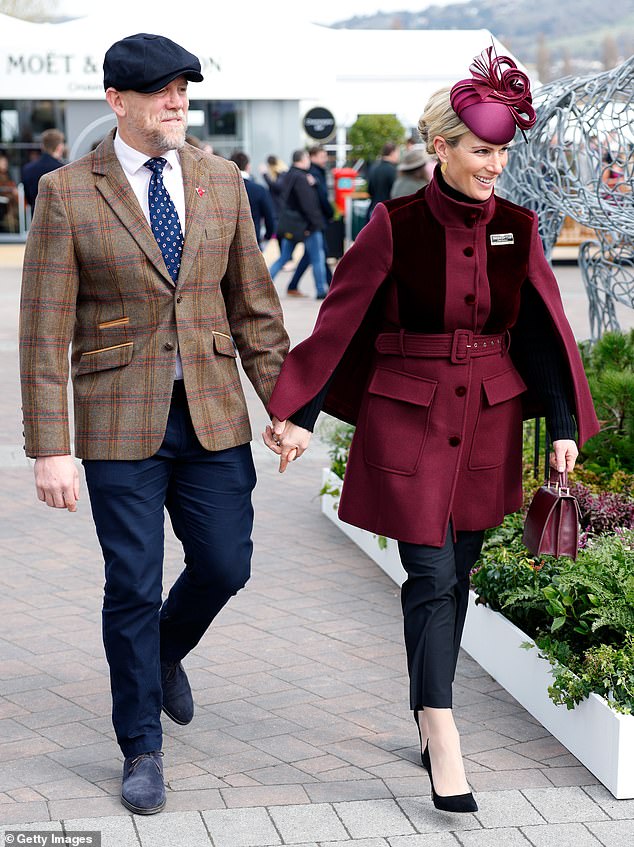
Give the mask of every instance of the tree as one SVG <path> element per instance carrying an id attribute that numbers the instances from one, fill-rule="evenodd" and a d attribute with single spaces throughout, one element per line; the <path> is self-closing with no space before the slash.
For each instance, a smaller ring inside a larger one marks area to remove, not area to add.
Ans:
<path id="1" fill-rule="evenodd" d="M 547 45 L 545 37 L 543 33 L 540 33 L 538 39 L 536 63 L 538 77 L 541 83 L 545 83 L 551 80 L 551 62 L 550 51 Z"/>
<path id="2" fill-rule="evenodd" d="M 569 49 L 566 46 L 563 51 L 563 55 L 562 76 L 571 76 L 573 73 L 573 66 Z"/>
<path id="3" fill-rule="evenodd" d="M 355 159 L 363 159 L 368 163 L 372 162 L 379 155 L 384 144 L 389 141 L 399 144 L 403 143 L 405 139 L 405 129 L 395 115 L 360 115 L 348 131 L 348 142 L 352 145 L 351 154 Z"/>
<path id="4" fill-rule="evenodd" d="M 609 70 L 615 67 L 619 64 L 619 50 L 616 40 L 613 35 L 608 35 L 603 39 L 602 50 L 602 54 L 604 69 Z"/>
<path id="5" fill-rule="evenodd" d="M 25 20 L 36 21 L 44 21 L 54 19 L 58 3 L 57 0 L 0 0 L 0 13 Z"/>

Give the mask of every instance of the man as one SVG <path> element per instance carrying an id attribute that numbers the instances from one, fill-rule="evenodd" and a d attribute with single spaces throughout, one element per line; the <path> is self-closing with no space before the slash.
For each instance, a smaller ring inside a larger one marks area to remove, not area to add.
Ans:
<path id="1" fill-rule="evenodd" d="M 36 160 L 25 164 L 22 170 L 22 181 L 24 186 L 25 198 L 33 211 L 38 192 L 38 185 L 41 176 L 63 166 L 65 139 L 63 133 L 56 129 L 51 128 L 44 131 L 41 137 L 41 156 Z"/>
<path id="2" fill-rule="evenodd" d="M 389 199 L 392 187 L 397 175 L 397 165 L 400 155 L 399 147 L 392 142 L 386 142 L 382 148 L 380 160 L 370 168 L 368 180 L 368 190 L 371 200 L 368 212 L 368 219 L 372 213 L 376 205 Z"/>
<path id="3" fill-rule="evenodd" d="M 261 250 L 263 249 L 263 243 L 271 239 L 275 233 L 275 223 L 273 207 L 270 192 L 265 187 L 258 184 L 251 178 L 251 170 L 249 156 L 241 151 L 234 151 L 230 158 L 237 166 L 243 178 L 249 201 L 257 239 Z M 264 221 L 264 235 L 262 235 L 262 221 Z"/>
<path id="4" fill-rule="evenodd" d="M 295 150 L 292 156 L 292 167 L 284 177 L 281 196 L 283 207 L 298 213 L 305 223 L 304 242 L 304 249 L 313 268 L 316 290 L 316 300 L 324 299 L 327 294 L 325 268 L 325 252 L 323 232 L 325 223 L 313 181 L 307 172 L 310 166 L 310 159 L 306 150 Z M 280 240 L 281 255 L 270 268 L 270 274 L 273 279 L 291 257 L 297 241 L 290 237 L 282 235 L 278 232 Z"/>
<path id="5" fill-rule="evenodd" d="M 256 241 L 243 182 L 235 165 L 185 144 L 188 81 L 202 81 L 200 60 L 166 37 L 139 33 L 115 43 L 105 54 L 104 71 L 105 96 L 117 119 L 117 128 L 88 156 L 44 177 L 25 253 L 21 315 L 21 365 L 26 454 L 35 458 L 35 482 L 39 498 L 50 506 L 75 512 L 79 495 L 78 475 L 70 450 L 66 394 L 69 343 L 75 407 L 75 453 L 83 460 L 93 516 L 105 560 L 104 643 L 110 669 L 114 728 L 124 756 L 122 803 L 133 812 L 152 815 L 166 805 L 162 768 L 160 709 L 181 725 L 193 718 L 193 700 L 181 659 L 196 645 L 217 613 L 249 578 L 252 519 L 251 492 L 255 483 L 247 408 L 236 364 L 236 353 L 262 401 L 268 400 L 288 346 L 279 304 Z M 161 603 L 164 506 L 184 549 L 186 567 Z"/>
<path id="6" fill-rule="evenodd" d="M 328 155 L 325 149 L 320 145 L 315 145 L 308 148 L 310 163 L 308 173 L 313 179 L 319 202 L 320 208 L 326 224 L 332 220 L 334 211 L 329 199 L 326 172 L 326 167 Z M 305 250 L 289 284 L 287 290 L 287 295 L 293 297 L 300 297 L 305 296 L 298 291 L 299 281 L 310 265 L 309 253 Z M 325 243 L 324 244 L 324 256 L 326 285 L 329 286 L 332 277 L 332 273 L 326 260 Z"/>

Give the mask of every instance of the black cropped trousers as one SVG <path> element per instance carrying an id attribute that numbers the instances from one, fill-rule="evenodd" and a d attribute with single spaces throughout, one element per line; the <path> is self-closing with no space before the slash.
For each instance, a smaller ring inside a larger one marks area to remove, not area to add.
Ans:
<path id="1" fill-rule="evenodd" d="M 398 543 L 401 562 L 408 576 L 401 590 L 405 641 L 410 681 L 410 706 L 413 711 L 426 707 L 452 708 L 452 688 L 468 603 L 470 572 L 479 558 L 484 536 L 484 531 L 458 531 L 454 542 L 451 524 L 444 545 L 440 548 L 404 542 Z"/>

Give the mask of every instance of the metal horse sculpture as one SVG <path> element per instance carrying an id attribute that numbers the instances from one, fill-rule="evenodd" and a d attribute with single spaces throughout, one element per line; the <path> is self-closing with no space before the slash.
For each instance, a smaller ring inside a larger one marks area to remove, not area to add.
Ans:
<path id="1" fill-rule="evenodd" d="M 526 144 L 517 140 L 500 184 L 501 194 L 539 213 L 540 231 L 547 257 L 551 254 L 566 216 L 593 230 L 597 238 L 580 245 L 579 262 L 589 301 L 589 314 L 592 340 L 598 339 L 604 331 L 620 329 L 614 308 L 617 301 L 634 309 L 634 56 L 613 70 L 585 78 L 571 77 L 559 79 L 538 89 L 535 100 L 537 119 Z"/>

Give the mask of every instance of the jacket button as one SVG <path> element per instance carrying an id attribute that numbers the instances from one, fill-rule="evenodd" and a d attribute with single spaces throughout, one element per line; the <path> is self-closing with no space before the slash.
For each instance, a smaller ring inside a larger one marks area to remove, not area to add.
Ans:
<path id="1" fill-rule="evenodd" d="M 176 302 L 180 304 L 182 301 L 182 296 L 179 296 L 176 298 Z"/>
<path id="2" fill-rule="evenodd" d="M 465 386 L 459 386 L 455 388 L 455 393 L 458 397 L 462 397 L 466 395 L 467 391 L 467 390 Z"/>
<path id="3" fill-rule="evenodd" d="M 460 442 L 461 444 L 461 439 L 457 436 L 453 436 L 448 439 L 450 446 L 455 447 L 459 446 Z"/>
<path id="4" fill-rule="evenodd" d="M 170 351 L 174 350 L 174 344 L 170 342 L 166 342 L 163 346 L 163 347 L 166 351 Z"/>
<path id="5" fill-rule="evenodd" d="M 475 304 L 476 300 L 475 295 L 471 294 L 465 296 L 464 300 L 465 304 L 470 305 L 471 305 Z"/>
<path id="6" fill-rule="evenodd" d="M 471 257 L 474 255 L 474 251 L 473 247 L 467 246 L 469 247 L 464 248 L 463 253 L 466 257 Z"/>

